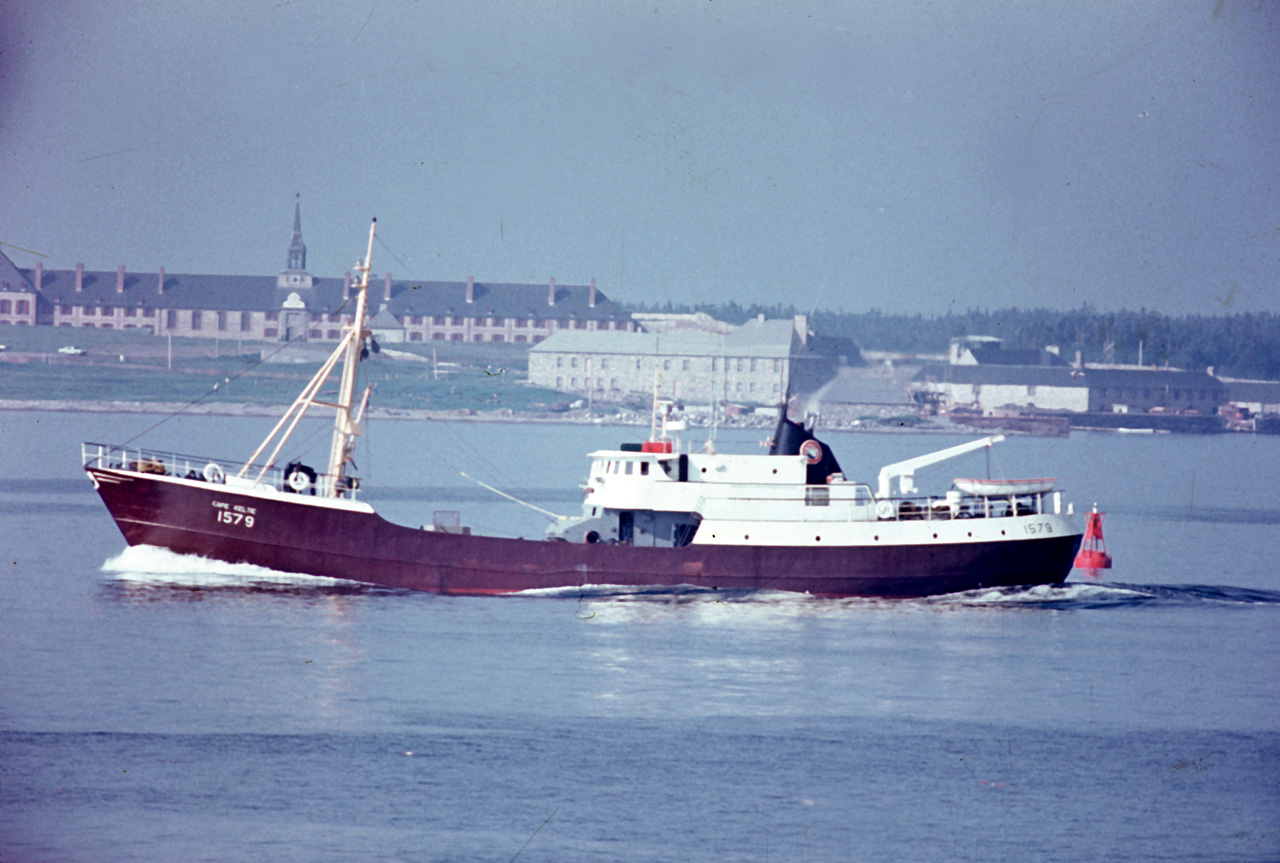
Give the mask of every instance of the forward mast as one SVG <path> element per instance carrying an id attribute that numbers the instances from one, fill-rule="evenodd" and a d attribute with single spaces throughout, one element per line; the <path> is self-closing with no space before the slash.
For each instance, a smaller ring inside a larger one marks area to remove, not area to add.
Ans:
<path id="1" fill-rule="evenodd" d="M 253 480 L 256 485 L 275 464 L 282 450 L 305 413 L 313 405 L 332 408 L 335 412 L 335 422 L 326 474 L 318 484 L 317 492 L 324 497 L 342 497 L 355 490 L 357 481 L 346 476 L 346 465 L 350 462 L 355 438 L 362 433 L 360 423 L 367 407 L 370 390 L 366 387 L 355 410 L 355 379 L 358 364 L 366 354 L 366 342 L 372 333 L 366 328 L 369 278 L 377 223 L 375 218 L 371 223 L 366 256 L 354 266 L 358 276 L 355 311 L 351 323 L 344 325 L 342 338 L 328 358 L 275 426 L 237 473 L 237 478 L 244 478 L 261 455 L 275 441 L 275 446 Z M 340 361 L 342 369 L 336 402 L 330 402 L 317 399 L 321 388 Z"/>

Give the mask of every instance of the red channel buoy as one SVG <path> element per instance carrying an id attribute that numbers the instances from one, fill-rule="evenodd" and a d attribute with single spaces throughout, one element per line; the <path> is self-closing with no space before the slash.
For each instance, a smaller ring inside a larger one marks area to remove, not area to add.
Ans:
<path id="1" fill-rule="evenodd" d="M 1112 559 L 1106 552 L 1102 528 L 1104 514 L 1099 512 L 1095 503 L 1092 512 L 1088 513 L 1086 528 L 1081 548 L 1074 561 L 1074 567 L 1091 570 L 1108 569 L 1112 567 Z"/>

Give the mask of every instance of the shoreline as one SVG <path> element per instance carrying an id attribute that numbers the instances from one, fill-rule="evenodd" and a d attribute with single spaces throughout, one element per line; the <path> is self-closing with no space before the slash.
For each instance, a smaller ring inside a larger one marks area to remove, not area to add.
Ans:
<path id="1" fill-rule="evenodd" d="M 158 402 L 95 400 L 76 400 L 0 399 L 0 411 L 33 411 L 132 414 L 185 414 L 205 416 L 281 417 L 290 406 L 234 402 L 219 402 L 195 404 Z M 504 421 L 594 421 L 588 417 L 575 417 L 573 411 L 562 414 L 519 412 L 508 409 L 488 412 L 481 412 L 470 409 L 434 410 L 387 408 L 369 408 L 367 416 L 373 419 Z"/>
<path id="2" fill-rule="evenodd" d="M 187 405 L 182 403 L 102 400 L 78 400 L 0 399 L 0 411 L 31 411 L 155 415 L 184 413 L 193 416 L 259 417 L 280 418 L 289 406 L 228 402 Z M 369 408 L 368 419 L 391 420 L 489 422 L 620 426 L 625 427 L 648 427 L 648 416 L 629 419 L 593 416 L 581 409 L 555 413 L 514 411 L 509 409 L 482 412 L 471 409 L 434 410 L 387 408 Z M 823 431 L 881 434 L 956 434 L 958 429 L 940 426 L 916 426 L 910 427 L 829 425 Z M 753 415 L 720 424 L 723 429 L 773 429 L 777 418 Z"/>

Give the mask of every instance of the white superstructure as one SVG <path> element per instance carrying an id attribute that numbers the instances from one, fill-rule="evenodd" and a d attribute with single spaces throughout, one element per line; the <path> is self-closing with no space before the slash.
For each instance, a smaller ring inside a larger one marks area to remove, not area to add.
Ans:
<path id="1" fill-rule="evenodd" d="M 866 483 L 847 480 L 839 472 L 827 476 L 825 482 L 812 482 L 811 468 L 826 446 L 811 437 L 797 454 L 748 455 L 673 452 L 669 442 L 649 442 L 643 449 L 600 450 L 589 454 L 591 464 L 585 488 L 583 515 L 551 526 L 548 536 L 569 541 L 654 545 L 731 545 L 798 546 L 989 542 L 1071 532 L 1072 507 L 1063 503 L 1061 494 L 1045 487 L 1031 494 L 968 494 L 954 489 L 939 497 L 891 495 L 889 478 L 898 478 L 908 494 L 917 492 L 910 480 L 915 469 L 996 443 L 1000 437 L 983 439 L 884 468 L 877 491 Z"/>

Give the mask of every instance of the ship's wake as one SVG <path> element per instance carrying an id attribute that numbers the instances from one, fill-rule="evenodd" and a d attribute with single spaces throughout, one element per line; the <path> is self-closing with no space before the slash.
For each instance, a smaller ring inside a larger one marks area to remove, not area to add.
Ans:
<path id="1" fill-rule="evenodd" d="M 773 590 L 715 590 L 688 585 L 643 587 L 620 585 L 596 585 L 523 591 L 518 596 L 569 598 L 584 601 L 604 601 L 681 604 L 714 603 L 735 603 L 763 606 L 794 606 L 797 611 L 818 608 L 869 608 L 886 609 L 915 607 L 937 610 L 990 607 L 1016 609 L 1072 610 L 1201 604 L 1252 605 L 1280 604 L 1280 592 L 1220 585 L 1139 585 L 1135 584 L 1070 582 L 1065 584 L 1016 586 L 979 589 L 937 596 L 916 598 L 824 597 Z"/>
<path id="2" fill-rule="evenodd" d="M 233 564 L 193 555 L 180 554 L 156 546 L 139 545 L 131 546 L 103 563 L 102 570 L 120 583 L 132 586 L 215 589 L 220 588 L 325 588 L 339 586 L 352 586 L 353 582 L 325 577 L 283 572 L 250 564 Z"/>
<path id="3" fill-rule="evenodd" d="M 1263 605 L 1280 603 L 1280 591 L 1265 590 L 1219 585 L 1143 585 L 1120 583 L 1069 582 L 1064 584 L 990 588 L 967 591 L 933 598 L 930 602 L 940 605 L 1036 607 L 1055 609 L 1080 609 L 1130 607 L 1150 605 Z"/>

